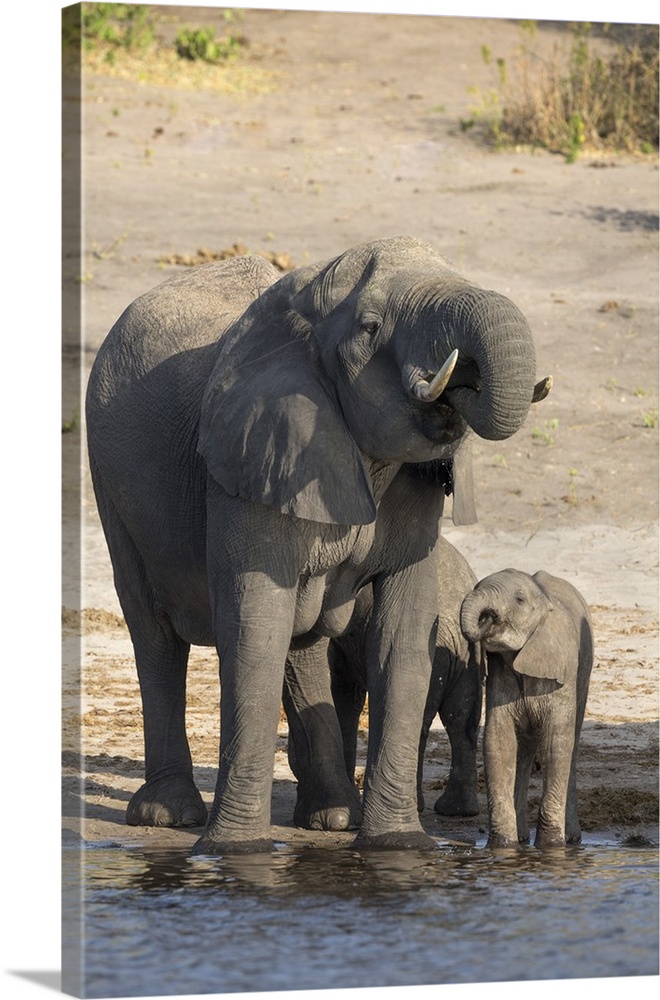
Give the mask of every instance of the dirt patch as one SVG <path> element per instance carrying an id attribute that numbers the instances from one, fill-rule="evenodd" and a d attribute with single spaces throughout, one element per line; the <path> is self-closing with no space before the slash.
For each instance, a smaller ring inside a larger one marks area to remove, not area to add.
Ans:
<path id="1" fill-rule="evenodd" d="M 481 576 L 508 565 L 552 571 L 573 581 L 592 606 L 597 649 L 579 763 L 581 820 L 587 834 L 601 838 L 657 840 L 658 786 L 658 186 L 657 159 L 610 156 L 568 163 L 547 153 L 492 152 L 459 123 L 471 115 L 474 91 L 491 83 L 481 47 L 505 56 L 520 42 L 518 25 L 505 19 L 491 19 L 247 10 L 240 29 L 249 40 L 244 67 L 265 71 L 269 86 L 187 90 L 174 79 L 148 82 L 96 73 L 84 79 L 84 255 L 65 260 L 64 294 L 75 301 L 83 288 L 86 326 L 82 345 L 74 322 L 65 332 L 63 421 L 73 426 L 62 438 L 64 462 L 65 834 L 69 838 L 189 846 L 200 832 L 130 829 L 123 821 L 127 800 L 143 778 L 143 744 L 138 685 L 84 459 L 81 478 L 81 384 L 107 331 L 131 300 L 184 265 L 249 246 L 285 267 L 323 260 L 365 240 L 408 233 L 434 244 L 475 281 L 509 295 L 526 313 L 536 339 L 539 377 L 551 373 L 555 388 L 511 440 L 474 443 L 479 523 L 470 529 L 443 528 Z M 212 799 L 217 762 L 219 685 L 213 651 L 194 649 L 191 658 L 187 724 L 198 784 L 207 803 Z M 474 842 L 485 832 L 485 800 L 477 820 L 443 820 L 431 811 L 450 763 L 447 736 L 440 726 L 432 731 L 427 758 L 425 828 L 439 837 Z M 282 839 L 331 845 L 352 836 L 304 833 L 291 827 L 296 785 L 286 763 L 286 728 L 282 725 L 277 748 L 273 808 L 274 833 Z M 197 19 L 221 27 L 219 9 L 163 8 L 163 32 Z M 540 30 L 549 45 L 565 36 L 563 25 L 546 21 Z M 540 792 L 536 776 L 531 790 L 532 810 Z M 77 98 L 65 84 L 65 107 Z"/>
<path id="2" fill-rule="evenodd" d="M 243 244 L 238 243 L 229 248 L 218 251 L 201 248 L 194 254 L 170 254 L 159 257 L 158 263 L 162 265 L 170 265 L 193 266 L 250 254 L 250 250 Z M 271 251 L 257 250 L 252 253 L 265 259 L 280 271 L 285 272 L 292 270 L 296 266 L 289 253 L 278 251 Z"/>

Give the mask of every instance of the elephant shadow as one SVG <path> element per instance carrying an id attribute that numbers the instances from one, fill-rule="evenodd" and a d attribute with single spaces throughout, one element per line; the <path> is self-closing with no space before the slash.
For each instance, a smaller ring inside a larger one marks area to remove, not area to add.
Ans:
<path id="1" fill-rule="evenodd" d="M 62 820 L 79 818 L 83 815 L 86 819 L 125 825 L 126 819 L 126 806 L 134 790 L 143 780 L 145 761 L 121 756 L 110 756 L 106 754 L 82 754 L 67 749 L 62 755 Z M 292 826 L 292 818 L 295 799 L 295 779 L 283 777 L 273 779 L 273 822 L 281 826 Z M 196 765 L 194 769 L 195 782 L 208 806 L 212 801 L 217 775 L 217 767 Z M 132 779 L 130 788 L 125 787 L 125 779 L 128 775 Z M 202 827 L 189 828 L 198 832 Z"/>

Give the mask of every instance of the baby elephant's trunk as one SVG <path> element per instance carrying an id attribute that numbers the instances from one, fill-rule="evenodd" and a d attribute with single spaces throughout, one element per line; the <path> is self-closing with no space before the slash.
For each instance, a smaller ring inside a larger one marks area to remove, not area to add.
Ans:
<path id="1" fill-rule="evenodd" d="M 478 591 L 473 591 L 464 598 L 461 608 L 460 619 L 461 630 L 468 641 L 475 643 L 485 638 L 494 624 L 498 623 L 499 617 L 497 610 L 489 605 L 488 597 Z"/>

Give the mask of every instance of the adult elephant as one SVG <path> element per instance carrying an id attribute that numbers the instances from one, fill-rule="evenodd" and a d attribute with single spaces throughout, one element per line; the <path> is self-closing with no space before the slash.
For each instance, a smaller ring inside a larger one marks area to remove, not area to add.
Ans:
<path id="1" fill-rule="evenodd" d="M 259 257 L 244 257 L 200 267 L 165 282 L 131 303 L 109 333 L 92 368 L 87 395 L 87 426 L 91 473 L 114 568 L 116 588 L 132 638 L 143 702 L 146 781 L 129 802 L 126 821 L 133 824 L 197 825 L 207 816 L 195 783 L 185 729 L 185 679 L 189 644 L 216 645 L 221 665 L 220 763 L 214 802 L 196 854 L 270 850 L 270 800 L 275 742 L 285 667 L 289 689 L 302 685 L 313 702 L 331 705 L 326 642 L 346 629 L 358 590 L 371 582 L 375 603 L 366 650 L 371 712 L 363 817 L 358 843 L 369 846 L 433 846 L 418 822 L 415 788 L 419 727 L 427 694 L 437 625 L 436 551 L 445 490 L 419 471 L 433 462 L 452 466 L 458 516 L 472 516 L 469 461 L 462 446 L 470 427 L 485 439 L 506 439 L 522 425 L 534 394 L 535 362 L 531 333 L 522 313 L 506 298 L 468 282 L 438 251 L 414 238 L 402 237 L 363 244 L 328 262 L 281 275 Z M 337 760 L 322 765 L 315 809 L 326 827 L 347 827 L 355 813 L 354 791 L 345 774 L 339 737 Z"/>

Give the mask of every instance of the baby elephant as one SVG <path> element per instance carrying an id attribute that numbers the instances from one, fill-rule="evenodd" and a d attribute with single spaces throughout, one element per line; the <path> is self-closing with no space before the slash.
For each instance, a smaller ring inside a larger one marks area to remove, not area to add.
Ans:
<path id="1" fill-rule="evenodd" d="M 461 629 L 470 642 L 481 642 L 487 658 L 486 707 L 484 752 L 489 818 L 489 847 L 512 846 L 528 842 L 527 801 L 529 778 L 536 757 L 541 767 L 543 788 L 534 843 L 537 847 L 580 842 L 581 834 L 577 813 L 576 754 L 585 709 L 593 655 L 593 640 L 588 605 L 570 583 L 541 571 L 532 576 L 511 568 L 484 578 L 464 600 L 461 609 Z"/>
<path id="2" fill-rule="evenodd" d="M 451 543 L 441 536 L 439 543 L 439 621 L 431 679 L 419 741 L 417 784 L 418 810 L 424 810 L 422 786 L 424 757 L 430 728 L 436 714 L 440 717 L 448 736 L 451 749 L 451 763 L 446 789 L 433 805 L 438 814 L 448 816 L 471 816 L 479 813 L 476 758 L 482 699 L 482 689 L 478 658 L 474 647 L 461 633 L 460 614 L 462 601 L 475 585 L 476 577 L 466 560 Z M 348 630 L 344 635 L 331 640 L 329 650 L 333 696 L 342 733 L 346 768 L 352 780 L 354 776 L 359 718 L 367 693 L 364 644 L 372 609 L 371 587 L 365 587 L 359 594 Z"/>

